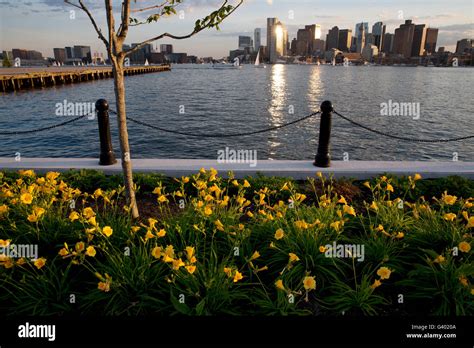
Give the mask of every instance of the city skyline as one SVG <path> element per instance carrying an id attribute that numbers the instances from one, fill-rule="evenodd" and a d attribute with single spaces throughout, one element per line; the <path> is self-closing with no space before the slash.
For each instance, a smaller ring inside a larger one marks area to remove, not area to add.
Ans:
<path id="1" fill-rule="evenodd" d="M 429 8 L 421 1 L 390 1 L 378 6 L 372 1 L 357 2 L 357 6 L 349 1 L 342 1 L 337 4 L 324 5 L 304 0 L 289 1 L 285 0 L 249 0 L 233 15 L 222 24 L 221 31 L 208 30 L 191 39 L 183 41 L 169 40 L 155 41 L 154 47 L 164 44 L 173 44 L 175 50 L 202 57 L 207 56 L 221 57 L 227 55 L 229 50 L 235 47 L 238 36 L 253 36 L 255 28 L 261 28 L 262 45 L 266 45 L 266 18 L 277 17 L 287 28 L 290 40 L 297 35 L 297 30 L 309 24 L 320 24 L 323 35 L 334 26 L 354 30 L 356 23 L 368 22 L 370 29 L 374 23 L 381 21 L 387 25 L 387 32 L 392 32 L 407 19 L 425 23 L 429 27 L 439 28 L 438 46 L 445 46 L 447 50 L 454 50 L 457 40 L 474 37 L 473 21 L 473 7 L 470 1 L 455 0 L 450 2 L 450 8 L 446 10 L 446 1 L 432 1 Z M 1 23 L 0 50 L 10 50 L 14 48 L 22 48 L 42 52 L 45 57 L 53 57 L 53 48 L 74 45 L 90 45 L 93 52 L 105 53 L 105 49 L 96 36 L 88 20 L 80 11 L 76 11 L 74 20 L 70 18 L 70 10 L 75 9 L 59 0 L 49 0 L 17 1 L 5 0 L 0 2 L 2 6 Z M 131 31 L 129 42 L 138 42 L 165 31 L 182 34 L 192 30 L 195 20 L 206 15 L 221 3 L 217 0 L 192 1 L 193 5 L 180 7 L 184 12 L 184 18 L 173 16 L 155 24 L 145 25 Z M 102 29 L 106 27 L 100 11 L 94 8 L 93 13 Z M 44 14 L 48 14 L 48 21 L 44 21 Z M 24 20 L 18 21 L 20 15 Z"/>

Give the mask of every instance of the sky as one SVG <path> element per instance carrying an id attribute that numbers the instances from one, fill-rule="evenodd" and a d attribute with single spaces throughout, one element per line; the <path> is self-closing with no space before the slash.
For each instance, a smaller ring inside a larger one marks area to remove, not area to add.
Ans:
<path id="1" fill-rule="evenodd" d="M 154 46 L 161 44 L 173 44 L 175 52 L 183 52 L 201 57 L 211 56 L 218 58 L 228 55 L 230 50 L 238 49 L 238 35 L 248 35 L 253 36 L 254 28 L 262 28 L 262 45 L 266 40 L 266 17 L 278 17 L 288 28 L 290 40 L 296 36 L 296 31 L 308 24 L 321 24 L 324 40 L 329 29 L 336 25 L 341 29 L 349 28 L 354 31 L 356 22 L 369 22 L 369 29 L 377 20 L 387 24 L 387 32 L 392 32 L 407 19 L 412 19 L 415 24 L 426 24 L 431 27 L 439 28 L 438 46 L 444 46 L 449 50 L 453 51 L 458 40 L 465 38 L 474 38 L 474 0 L 338 0 L 334 1 L 322 0 L 244 0 L 244 4 L 223 23 L 219 32 L 214 29 L 207 30 L 188 40 L 176 40 L 166 39 L 154 42 Z M 91 46 L 93 52 L 106 53 L 103 44 L 98 38 L 87 16 L 80 10 L 65 4 L 63 0 L 0 0 L 0 50 L 10 50 L 14 48 L 32 49 L 42 52 L 45 57 L 53 57 L 53 48 L 77 45 Z M 163 18 L 157 22 L 131 28 L 126 43 L 140 42 L 166 32 L 179 35 L 191 32 L 197 19 L 202 18 L 219 7 L 223 0 L 185 0 L 177 9 L 180 15 Z M 104 2 L 100 0 L 83 0 L 89 7 L 99 26 L 106 33 Z M 132 0 L 133 8 L 141 8 L 160 3 L 164 0 Z M 116 10 L 115 18 L 118 22 L 121 0 L 112 0 Z M 140 12 L 136 18 L 141 19 L 152 12 Z M 231 4 L 237 0 L 228 0 Z"/>

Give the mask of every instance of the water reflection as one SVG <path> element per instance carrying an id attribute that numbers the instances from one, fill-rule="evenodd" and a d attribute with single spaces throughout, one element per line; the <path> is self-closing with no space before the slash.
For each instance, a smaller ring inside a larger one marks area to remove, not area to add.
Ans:
<path id="1" fill-rule="evenodd" d="M 286 91 L 286 65 L 280 64 L 273 64 L 271 70 L 269 87 L 270 93 L 270 104 L 268 109 L 270 116 L 270 122 L 272 126 L 280 125 L 281 123 L 285 122 L 285 111 L 287 107 L 286 102 L 287 98 Z M 277 148 L 281 145 L 281 142 L 277 142 L 277 130 L 271 132 L 268 141 L 269 150 L 268 151 L 269 159 L 273 159 L 277 152 Z"/>
<path id="2" fill-rule="evenodd" d="M 312 66 L 310 75 L 308 81 L 307 102 L 311 112 L 316 112 L 320 107 L 319 103 L 321 102 L 323 94 L 324 88 L 324 84 L 321 78 L 321 71 L 319 66 Z"/>

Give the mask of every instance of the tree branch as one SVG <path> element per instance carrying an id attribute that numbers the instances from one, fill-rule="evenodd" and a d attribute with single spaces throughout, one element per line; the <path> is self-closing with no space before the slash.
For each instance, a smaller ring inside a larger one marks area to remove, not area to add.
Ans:
<path id="1" fill-rule="evenodd" d="M 180 36 L 171 34 L 167 32 L 150 39 L 142 42 L 136 46 L 124 52 L 125 56 L 127 56 L 136 51 L 140 49 L 146 45 L 157 40 L 167 37 L 177 40 L 181 40 L 189 38 L 206 29 L 216 24 L 210 22 L 205 25 L 200 27 L 196 27 L 192 32 L 186 35 Z M 239 7 L 240 7 L 244 0 L 240 0 L 238 4 L 230 11 L 224 16 L 222 16 L 220 22 L 224 20 L 234 12 Z M 225 0 L 219 9 L 213 13 L 218 13 L 224 9 L 228 1 L 229 0 Z"/>
<path id="2" fill-rule="evenodd" d="M 121 25 L 118 33 L 118 37 L 123 41 L 126 37 L 128 32 L 130 19 L 130 0 L 123 0 L 122 4 L 121 21 Z"/>
<path id="3" fill-rule="evenodd" d="M 132 9 L 131 12 L 133 13 L 142 12 L 157 8 L 161 8 L 165 6 L 169 1 L 170 0 L 166 0 L 166 1 L 159 5 L 152 6 L 144 8 L 138 9 Z"/>
<path id="4" fill-rule="evenodd" d="M 109 43 L 103 35 L 100 28 L 97 25 L 95 20 L 89 10 L 84 4 L 81 0 L 79 0 L 79 5 L 70 2 L 70 0 L 64 0 L 65 2 L 66 3 L 80 9 L 86 13 L 98 35 L 99 39 L 103 41 L 108 49 Z"/>

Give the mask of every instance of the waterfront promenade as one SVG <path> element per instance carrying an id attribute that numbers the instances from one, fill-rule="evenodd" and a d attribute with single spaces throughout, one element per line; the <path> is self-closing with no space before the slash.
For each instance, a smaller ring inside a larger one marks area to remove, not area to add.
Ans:
<path id="1" fill-rule="evenodd" d="M 289 177 L 302 180 L 311 177 L 315 177 L 317 172 L 321 172 L 326 176 L 332 175 L 336 178 L 350 178 L 362 180 L 372 178 L 382 174 L 405 175 L 421 174 L 423 178 L 437 178 L 455 175 L 474 180 L 474 162 L 464 162 L 458 161 L 454 162 L 394 161 L 333 161 L 330 168 L 321 168 L 313 166 L 312 161 L 272 160 L 259 160 L 256 166 L 252 167 L 247 163 L 219 163 L 215 160 L 197 159 L 132 159 L 132 165 L 135 173 L 158 173 L 171 177 L 178 177 L 197 173 L 201 167 L 208 169 L 212 167 L 219 171 L 220 175 L 225 177 L 228 171 L 233 171 L 235 177 L 240 178 L 261 174 L 266 176 Z M 23 158 L 19 161 L 15 161 L 15 158 L 0 157 L 0 170 L 33 169 L 38 172 L 57 171 L 63 172 L 72 169 L 84 169 L 99 170 L 107 174 L 122 174 L 120 159 L 115 165 L 104 166 L 98 165 L 98 159 L 90 158 Z"/>
<path id="2" fill-rule="evenodd" d="M 11 92 L 34 88 L 41 88 L 59 85 L 77 83 L 100 79 L 113 78 L 112 67 L 108 66 L 83 66 L 79 67 L 69 66 L 67 67 L 29 67 L 7 68 L 0 68 L 0 92 Z M 159 72 L 172 70 L 170 65 L 152 65 L 150 66 L 132 66 L 125 68 L 125 76 Z"/>

